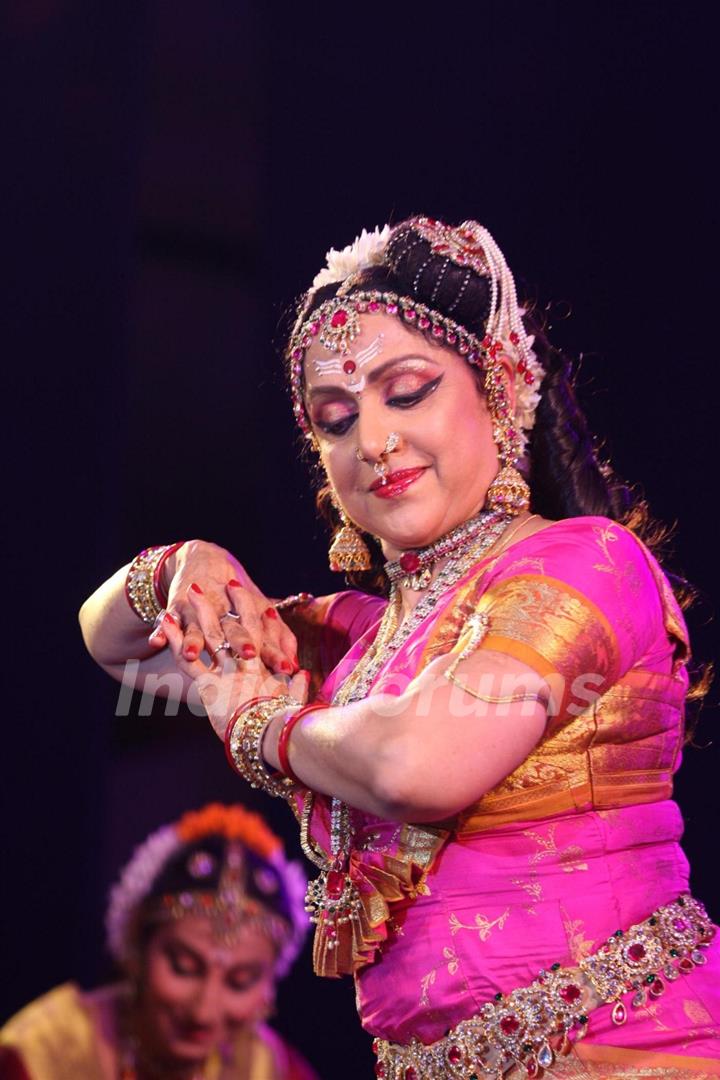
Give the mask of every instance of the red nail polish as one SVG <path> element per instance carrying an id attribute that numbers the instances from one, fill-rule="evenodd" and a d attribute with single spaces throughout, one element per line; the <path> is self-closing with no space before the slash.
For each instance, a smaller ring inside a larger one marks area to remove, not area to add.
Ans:
<path id="1" fill-rule="evenodd" d="M 173 626 L 177 625 L 176 621 L 172 615 L 168 612 L 165 612 L 164 619 L 163 621 L 167 621 Z"/>
<path id="2" fill-rule="evenodd" d="M 188 646 L 185 651 L 186 658 L 191 660 L 196 658 L 198 654 L 198 649 L 194 646 Z"/>
<path id="3" fill-rule="evenodd" d="M 241 588 L 242 586 L 240 582 L 236 579 L 232 578 L 228 583 L 229 588 L 230 587 L 237 588 Z"/>
<path id="4" fill-rule="evenodd" d="M 203 595 L 203 591 L 200 586 L 195 583 L 191 583 L 191 590 L 200 595 Z"/>
<path id="5" fill-rule="evenodd" d="M 286 661 L 282 661 L 280 665 L 280 670 L 287 674 L 292 674 L 293 670 L 292 666 Z"/>
<path id="6" fill-rule="evenodd" d="M 241 654 L 244 659 L 249 659 L 253 658 L 257 656 L 257 650 L 253 645 L 249 644 L 244 644 L 241 649 Z"/>
<path id="7" fill-rule="evenodd" d="M 297 655 L 293 657 L 292 662 L 294 673 L 298 673 L 300 670 L 299 660 Z"/>
<path id="8" fill-rule="evenodd" d="M 268 607 L 265 612 L 266 617 L 274 619 L 277 619 L 278 617 L 277 613 L 274 607 Z"/>

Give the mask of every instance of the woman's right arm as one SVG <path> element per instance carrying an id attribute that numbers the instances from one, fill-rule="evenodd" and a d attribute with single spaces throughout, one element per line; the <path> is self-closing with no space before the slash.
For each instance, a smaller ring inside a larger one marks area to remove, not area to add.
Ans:
<path id="1" fill-rule="evenodd" d="M 259 654 L 269 669 L 287 674 L 297 669 L 295 637 L 282 620 L 277 618 L 272 605 L 232 554 L 215 544 L 196 540 L 185 543 L 165 560 L 162 571 L 162 588 L 167 597 L 167 611 L 183 631 L 183 657 L 193 660 L 227 640 L 237 655 L 249 660 Z M 128 603 L 125 588 L 129 567 L 128 563 L 99 587 L 83 604 L 79 616 L 84 641 L 92 657 L 109 674 L 120 681 L 130 681 L 139 691 L 148 688 L 162 695 L 185 700 L 192 681 L 178 671 L 161 623 L 155 628 L 141 619 Z M 245 597 L 243 621 L 221 617 L 233 607 L 232 594 L 235 589 L 242 591 Z M 213 615 L 208 617 L 208 604 L 202 605 L 202 616 L 198 616 L 193 603 L 194 595 L 208 599 Z M 171 674 L 177 677 L 165 684 L 161 678 Z M 149 676 L 152 685 L 145 686 Z"/>
<path id="2" fill-rule="evenodd" d="M 315 689 L 347 650 L 379 617 L 385 601 L 354 591 L 310 599 L 278 612 L 233 554 L 213 543 L 196 540 L 185 543 L 165 560 L 160 585 L 167 598 L 167 611 L 183 632 L 182 655 L 190 662 L 228 640 L 235 654 L 247 660 L 257 655 L 271 672 L 292 676 L 301 666 L 310 671 Z M 155 629 L 134 613 L 124 592 L 129 563 L 96 590 L 81 607 L 79 618 L 85 643 L 92 657 L 109 675 L 138 689 L 185 701 L 192 681 L 178 670 L 161 623 Z M 230 608 L 243 613 L 242 620 L 222 617 Z"/>

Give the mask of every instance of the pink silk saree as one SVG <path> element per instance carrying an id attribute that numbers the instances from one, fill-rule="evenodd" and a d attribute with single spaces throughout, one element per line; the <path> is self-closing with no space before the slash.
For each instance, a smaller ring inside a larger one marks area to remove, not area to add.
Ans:
<path id="1" fill-rule="evenodd" d="M 400 693 L 434 656 L 460 649 L 467 615 L 482 610 L 490 625 L 481 647 L 511 654 L 544 676 L 553 688 L 553 705 L 544 736 L 529 758 L 454 822 L 432 827 L 400 826 L 353 812 L 357 833 L 351 871 L 364 899 L 365 934 L 353 960 L 360 1020 L 369 1033 L 397 1043 L 434 1042 L 496 995 L 527 984 L 554 961 L 568 966 L 599 947 L 616 929 L 629 927 L 688 889 L 688 866 L 680 845 L 682 817 L 671 797 L 673 774 L 680 763 L 688 649 L 684 622 L 664 576 L 650 553 L 626 529 L 602 517 L 560 521 L 478 564 L 443 599 L 377 677 L 370 693 Z M 669 985 L 663 996 L 629 1012 L 628 1023 L 616 1028 L 605 1005 L 592 1013 L 587 1037 L 553 1067 L 553 1076 L 720 1076 L 720 954 L 716 941 L 705 965 Z M 321 693 L 329 701 L 375 637 L 383 602 L 358 594 L 340 594 L 341 621 L 355 643 L 325 681 Z M 319 796 L 311 827 L 314 839 L 327 849 L 328 803 Z"/>

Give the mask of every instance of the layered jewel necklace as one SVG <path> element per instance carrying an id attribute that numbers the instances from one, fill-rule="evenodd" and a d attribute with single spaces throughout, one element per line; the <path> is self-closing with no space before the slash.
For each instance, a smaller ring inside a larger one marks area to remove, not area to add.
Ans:
<path id="1" fill-rule="evenodd" d="M 450 556 L 433 581 L 420 586 L 426 593 L 401 623 L 400 616 L 402 598 L 397 583 L 393 582 L 389 601 L 374 642 L 333 697 L 332 705 L 344 705 L 363 699 L 383 668 L 435 608 L 440 600 L 501 537 L 512 518 L 500 512 L 484 512 L 418 554 L 432 552 L 427 564 L 419 568 L 423 574 L 441 557 L 442 543 L 451 541 Z M 359 893 L 349 874 L 349 866 L 355 832 L 350 808 L 339 799 L 332 797 L 330 815 L 330 851 L 327 855 L 309 838 L 314 801 L 314 792 L 307 791 L 301 821 L 301 844 L 306 855 L 322 872 L 308 885 L 306 907 L 321 942 L 315 953 L 336 950 L 341 943 L 343 927 L 360 921 L 361 902 Z"/>
<path id="2" fill-rule="evenodd" d="M 501 521 L 507 523 L 508 517 L 499 510 L 483 510 L 479 514 L 460 525 L 433 543 L 424 548 L 405 551 L 398 560 L 386 562 L 384 569 L 392 585 L 399 585 L 404 588 L 419 591 L 427 589 L 432 581 L 433 568 L 438 561 L 458 551 L 466 550 L 473 540 L 485 536 L 494 523 Z"/>

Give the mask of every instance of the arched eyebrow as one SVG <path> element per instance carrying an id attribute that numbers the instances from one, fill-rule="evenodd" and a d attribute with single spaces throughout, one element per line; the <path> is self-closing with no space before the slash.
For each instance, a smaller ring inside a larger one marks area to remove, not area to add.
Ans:
<path id="1" fill-rule="evenodd" d="M 371 385 L 376 383 L 394 366 L 410 360 L 419 360 L 433 365 L 437 362 L 415 351 L 398 357 L 391 358 L 374 368 L 366 377 L 367 383 Z M 309 401 L 317 396 L 329 394 L 348 394 L 346 386 L 330 385 L 324 385 L 311 388 L 307 392 L 307 397 Z"/>
<path id="2" fill-rule="evenodd" d="M 196 962 L 200 964 L 206 965 L 206 959 L 195 947 L 181 938 L 176 938 L 167 939 L 164 947 L 167 949 L 180 949 L 187 953 Z"/>

